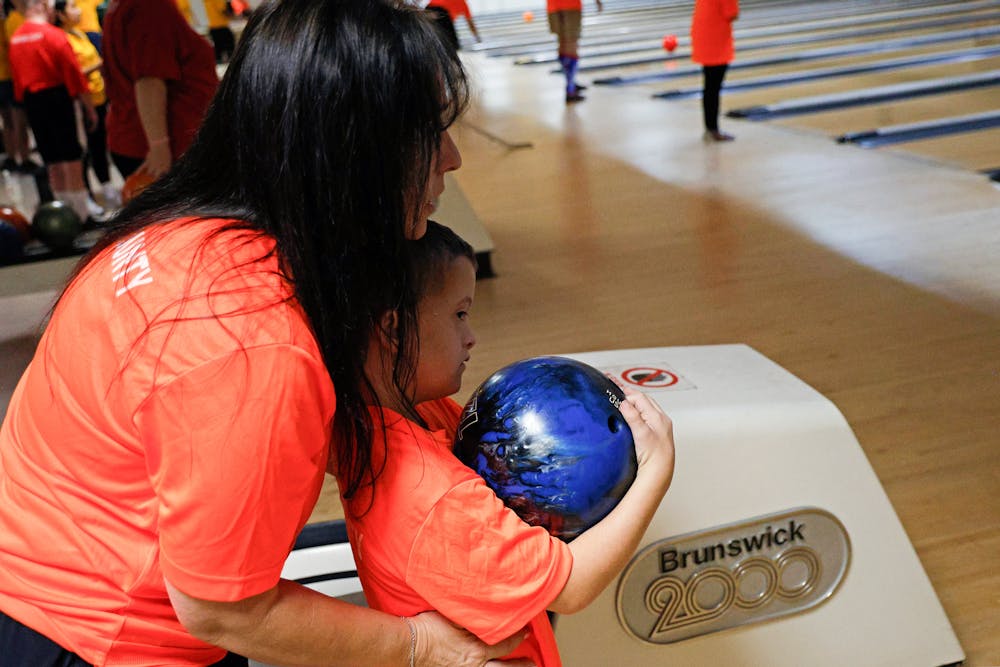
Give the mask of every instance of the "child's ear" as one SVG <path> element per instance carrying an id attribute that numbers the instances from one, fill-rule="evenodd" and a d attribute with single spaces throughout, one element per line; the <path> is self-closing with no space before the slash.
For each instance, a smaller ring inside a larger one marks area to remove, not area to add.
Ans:
<path id="1" fill-rule="evenodd" d="M 398 316 L 395 310 L 390 310 L 383 314 L 380 322 L 379 333 L 383 343 L 388 346 L 394 347 L 398 340 Z"/>

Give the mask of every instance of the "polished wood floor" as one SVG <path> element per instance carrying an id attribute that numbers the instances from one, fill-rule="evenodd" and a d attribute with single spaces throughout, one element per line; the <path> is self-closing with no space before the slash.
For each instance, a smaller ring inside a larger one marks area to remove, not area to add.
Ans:
<path id="1" fill-rule="evenodd" d="M 891 500 L 935 588 L 972 666 L 1000 665 L 1000 263 L 1000 191 L 982 175 L 956 161 L 931 158 L 900 148 L 873 151 L 833 143 L 828 132 L 802 124 L 722 121 L 738 138 L 731 144 L 702 143 L 699 101 L 654 102 L 647 91 L 591 87 L 583 104 L 565 107 L 559 80 L 546 66 L 514 67 L 509 59 L 470 53 L 464 57 L 478 84 L 475 105 L 454 132 L 465 162 L 455 177 L 493 239 L 495 277 L 479 283 L 473 318 L 479 336 L 460 400 L 498 366 L 531 355 L 652 346 L 746 342 L 829 397 L 848 419 Z M 314 521 L 341 516 L 332 484 L 316 509 Z M 506 145 L 524 142 L 533 147 L 510 150 Z"/>

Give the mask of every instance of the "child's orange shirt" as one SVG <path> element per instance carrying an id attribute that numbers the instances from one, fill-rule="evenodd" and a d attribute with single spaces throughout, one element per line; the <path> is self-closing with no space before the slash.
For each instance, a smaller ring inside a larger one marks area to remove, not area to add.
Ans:
<path id="1" fill-rule="evenodd" d="M 461 409 L 452 399 L 442 399 L 421 404 L 418 409 L 431 430 L 427 430 L 385 408 L 386 442 L 376 441 L 373 448 L 374 470 L 381 470 L 372 495 L 370 487 L 345 503 L 348 531 L 360 578 L 370 607 L 405 617 L 434 609 L 491 645 L 528 626 L 532 634 L 507 658 L 529 657 L 540 667 L 559 667 L 561 663 L 546 609 L 563 589 L 573 566 L 570 548 L 542 528 L 529 526 L 499 500 L 482 479 L 454 456 L 450 447 Z M 380 409 L 372 408 L 377 434 Z"/>

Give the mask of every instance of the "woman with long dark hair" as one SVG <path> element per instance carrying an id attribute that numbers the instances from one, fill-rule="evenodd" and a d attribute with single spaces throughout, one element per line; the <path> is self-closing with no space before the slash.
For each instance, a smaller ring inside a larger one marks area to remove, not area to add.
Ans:
<path id="1" fill-rule="evenodd" d="M 55 306 L 34 358 L 16 388 L 0 433 L 0 652 L 6 665 L 208 665 L 225 658 L 227 651 L 269 663 L 308 665 L 481 665 L 510 651 L 520 637 L 488 647 L 434 613 L 404 619 L 340 602 L 279 578 L 282 565 L 317 498 L 328 463 L 343 478 L 347 498 L 372 481 L 372 423 L 365 405 L 364 355 L 376 317 L 393 308 L 403 341 L 413 340 L 416 300 L 409 275 L 409 240 L 422 236 L 448 171 L 458 168 L 461 158 L 446 130 L 467 103 L 466 77 L 454 51 L 443 44 L 425 13 L 390 0 L 278 0 L 255 11 L 195 141 L 173 168 L 121 211 L 107 235 L 79 265 Z M 392 374 L 398 388 L 405 386 L 413 366 L 397 357 Z"/>

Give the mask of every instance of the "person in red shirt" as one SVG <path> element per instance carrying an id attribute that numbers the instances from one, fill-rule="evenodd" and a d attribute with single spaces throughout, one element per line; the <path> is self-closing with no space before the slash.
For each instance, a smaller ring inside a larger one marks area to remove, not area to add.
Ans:
<path id="1" fill-rule="evenodd" d="M 582 0 L 547 0 L 547 13 L 550 31 L 558 37 L 558 56 L 566 81 L 566 92 L 565 99 L 567 104 L 581 101 L 586 98 L 579 92 L 583 87 L 577 84 L 575 79 L 578 66 L 579 54 L 579 42 L 582 24 Z M 602 0 L 595 0 L 598 13 L 603 10 Z"/>
<path id="2" fill-rule="evenodd" d="M 236 654 L 274 665 L 483 665 L 513 649 L 520 636 L 491 647 L 433 612 L 406 619 L 349 604 L 280 578 L 283 565 L 318 496 L 329 460 L 334 459 L 348 491 L 370 472 L 373 425 L 365 400 L 363 365 L 370 321 L 396 307 L 403 331 L 416 317 L 416 297 L 408 272 L 411 239 L 422 236 L 446 178 L 462 161 L 446 130 L 469 101 L 466 74 L 424 13 L 389 0 L 275 0 L 254 13 L 200 132 L 172 169 L 124 207 L 71 277 L 53 309 L 34 356 L 14 390 L 0 430 L 0 663 L 36 667 L 99 665 L 206 666 Z M 404 376 L 410 367 L 401 360 L 393 364 Z"/>
<path id="3" fill-rule="evenodd" d="M 719 131 L 718 120 L 721 89 L 728 66 L 734 56 L 734 45 L 732 24 L 739 16 L 739 0 L 695 0 L 691 29 L 692 61 L 703 65 L 703 92 L 702 101 L 706 140 L 719 142 L 734 140 L 733 135 Z"/>
<path id="4" fill-rule="evenodd" d="M 96 112 L 90 98 L 88 85 L 77 63 L 76 57 L 64 32 L 51 24 L 52 11 L 46 0 L 28 0 L 25 4 L 25 21 L 11 37 L 9 51 L 15 98 L 23 103 L 36 144 L 46 166 L 50 184 L 56 198 L 67 202 L 83 221 L 89 217 L 89 193 L 83 182 L 82 148 L 77 137 L 76 102 L 83 108 L 87 127 L 94 128 L 97 122 Z"/>
<path id="5" fill-rule="evenodd" d="M 381 438 L 372 451 L 375 474 L 355 495 L 342 497 L 348 532 L 359 576 L 369 607 L 405 616 L 435 609 L 488 643 L 495 643 L 526 625 L 530 635 L 506 658 L 529 659 L 539 667 L 560 667 L 561 662 L 547 610 L 569 614 L 588 606 L 630 559 L 670 483 L 673 471 L 672 423 L 653 401 L 641 394 L 628 392 L 621 410 L 634 435 L 639 468 L 635 482 L 616 508 L 604 519 L 568 544 L 550 535 L 545 528 L 529 525 L 503 503 L 479 476 L 451 452 L 462 408 L 448 397 L 458 391 L 475 340 L 469 321 L 475 290 L 475 256 L 471 247 L 446 227 L 429 221 L 426 234 L 413 242 L 416 287 L 418 292 L 416 345 L 408 345 L 396 335 L 399 315 L 387 310 L 370 342 L 365 367 L 372 389 L 372 413 Z M 390 360 L 401 353 L 416 356 L 415 372 L 403 384 L 393 375 Z"/>
<path id="6" fill-rule="evenodd" d="M 430 0 L 425 8 L 433 15 L 443 33 L 456 50 L 460 49 L 460 45 L 454 22 L 460 16 L 464 17 L 476 41 L 480 43 L 481 39 L 466 0 Z"/>
<path id="7" fill-rule="evenodd" d="M 0 120 L 3 126 L 3 141 L 7 156 L 0 167 L 4 171 L 16 171 L 34 175 L 44 168 L 30 158 L 31 149 L 28 133 L 28 122 L 21 102 L 14 99 L 13 84 L 8 54 L 10 38 L 24 20 L 24 0 L 5 0 L 0 15 L 4 17 L 0 32 Z M 44 189 L 49 190 L 46 179 L 44 185 Z"/>
<path id="8" fill-rule="evenodd" d="M 124 178 L 141 168 L 156 178 L 165 173 L 190 145 L 218 84 L 213 46 L 190 27 L 172 0 L 111 0 L 103 24 L 103 51 L 105 83 L 110 106 L 107 119 L 108 145 L 113 161 Z"/>

